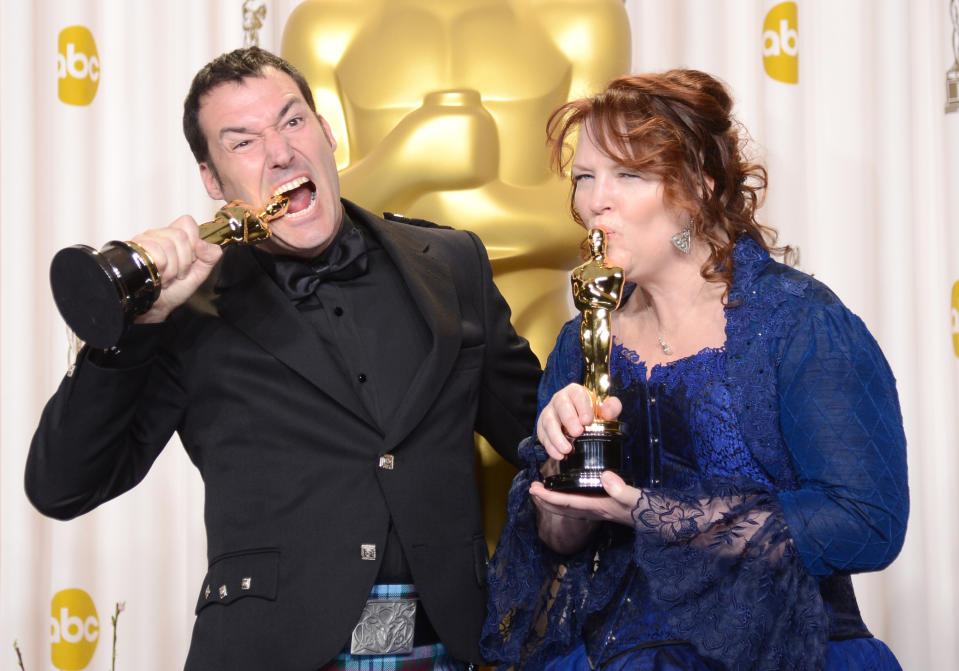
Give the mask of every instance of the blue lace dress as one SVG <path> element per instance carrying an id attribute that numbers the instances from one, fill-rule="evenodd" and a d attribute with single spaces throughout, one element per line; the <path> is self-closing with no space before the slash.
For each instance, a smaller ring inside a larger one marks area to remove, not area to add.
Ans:
<path id="1" fill-rule="evenodd" d="M 628 465 L 637 481 L 648 481 L 651 463 L 659 486 L 644 488 L 633 512 L 633 527 L 605 524 L 581 553 L 565 557 L 552 552 L 537 538 L 535 510 L 527 491 L 546 453 L 530 438 L 519 449 L 528 466 L 515 479 L 508 499 L 509 518 L 489 569 L 490 602 L 481 645 L 488 660 L 522 669 L 900 669 L 891 651 L 868 632 L 859 615 L 849 573 L 882 569 L 901 548 L 908 511 L 904 438 L 894 379 L 875 341 L 862 323 L 822 284 L 773 260 L 748 237 L 737 243 L 725 345 L 649 370 L 635 353 L 615 343 L 610 369 L 628 428 Z M 577 318 L 565 325 L 550 356 L 540 390 L 540 409 L 561 387 L 582 377 Z"/>

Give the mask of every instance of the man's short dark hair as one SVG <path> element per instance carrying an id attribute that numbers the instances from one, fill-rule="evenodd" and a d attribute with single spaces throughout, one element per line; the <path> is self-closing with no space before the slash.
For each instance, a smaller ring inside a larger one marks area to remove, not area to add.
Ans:
<path id="1" fill-rule="evenodd" d="M 195 75 L 188 94 L 184 102 L 183 123 L 183 130 L 192 152 L 198 163 L 208 162 L 210 157 L 207 139 L 199 125 L 198 116 L 200 101 L 204 94 L 222 83 L 231 82 L 241 83 L 246 77 L 263 76 L 264 68 L 271 67 L 287 74 L 293 79 L 311 110 L 316 113 L 315 103 L 309 85 L 301 73 L 289 62 L 259 47 L 253 46 L 232 51 L 219 56 L 205 66 Z"/>

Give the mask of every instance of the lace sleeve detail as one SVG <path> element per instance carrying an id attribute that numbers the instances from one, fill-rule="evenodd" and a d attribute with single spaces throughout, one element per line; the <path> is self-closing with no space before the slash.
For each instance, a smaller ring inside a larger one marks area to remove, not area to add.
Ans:
<path id="1" fill-rule="evenodd" d="M 520 455 L 529 465 L 514 478 L 508 498 L 508 520 L 488 570 L 489 602 L 480 644 L 483 655 L 489 661 L 526 669 L 542 668 L 547 661 L 566 653 L 579 643 L 586 619 L 612 601 L 630 564 L 630 547 L 609 548 L 609 529 L 602 528 L 588 548 L 574 555 L 564 556 L 553 552 L 539 539 L 536 524 L 536 509 L 528 493 L 530 483 L 541 478 L 538 467 L 542 450 L 531 437 L 520 445 Z"/>
<path id="2" fill-rule="evenodd" d="M 667 622 L 704 656 L 721 660 L 731 669 L 815 669 L 823 658 L 829 627 L 816 582 L 806 571 L 796 551 L 775 495 L 767 489 L 739 481 L 710 482 L 694 491 L 644 490 L 633 512 L 635 531 L 634 559 L 648 579 L 651 595 L 667 615 Z"/>
<path id="3" fill-rule="evenodd" d="M 526 665 L 532 657 L 548 658 L 549 654 L 559 654 L 569 646 L 576 630 L 572 625 L 577 598 L 569 584 L 579 568 L 575 561 L 565 560 L 551 552 L 538 538 L 535 507 L 528 493 L 530 483 L 541 479 L 538 466 L 540 460 L 534 439 L 528 438 L 519 446 L 520 457 L 529 465 L 514 478 L 508 497 L 508 518 L 488 570 L 489 599 L 486 619 L 481 639 L 481 648 L 485 658 L 495 662 Z"/>

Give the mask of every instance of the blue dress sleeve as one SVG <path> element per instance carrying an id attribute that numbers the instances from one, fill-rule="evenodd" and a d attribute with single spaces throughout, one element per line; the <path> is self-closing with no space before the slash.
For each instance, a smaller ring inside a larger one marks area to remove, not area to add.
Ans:
<path id="1" fill-rule="evenodd" d="M 896 557 L 903 543 L 909 507 L 904 432 L 894 377 L 877 344 L 861 320 L 836 301 L 799 320 L 782 353 L 778 377 L 778 390 L 781 427 L 799 487 L 779 494 L 780 504 L 797 548 L 808 571 L 815 577 L 883 569 Z"/>
<path id="2" fill-rule="evenodd" d="M 556 392 L 571 383 L 582 381 L 583 373 L 583 367 L 581 351 L 579 343 L 579 330 L 580 316 L 567 322 L 560 331 L 553 349 L 548 357 L 546 366 L 538 390 L 537 420 L 539 414 Z"/>
<path id="3" fill-rule="evenodd" d="M 586 602 L 594 598 L 588 578 L 595 549 L 586 549 L 574 556 L 563 556 L 553 552 L 539 539 L 535 507 L 528 493 L 531 482 L 543 480 L 538 468 L 546 459 L 545 449 L 531 436 L 520 444 L 519 455 L 526 465 L 515 477 L 508 496 L 508 518 L 488 570 L 489 598 L 487 615 L 480 643 L 485 659 L 505 665 L 516 664 L 523 668 L 541 668 L 546 661 L 562 654 L 579 643 L 583 622 L 589 608 Z M 580 381 L 582 364 L 579 352 L 577 317 L 564 326 L 549 357 L 539 389 L 539 412 L 546 405 L 554 393 L 571 382 Z M 628 565 L 628 553 L 617 565 Z"/>

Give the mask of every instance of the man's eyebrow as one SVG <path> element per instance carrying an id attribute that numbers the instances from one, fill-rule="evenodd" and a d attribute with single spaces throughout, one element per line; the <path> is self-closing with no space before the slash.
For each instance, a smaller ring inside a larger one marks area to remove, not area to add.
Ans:
<path id="1" fill-rule="evenodd" d="M 251 134 L 254 132 L 245 127 L 227 127 L 220 130 L 219 135 L 221 137 L 230 133 L 243 134 Z M 294 98 L 287 101 L 285 105 L 281 109 L 277 116 L 277 123 L 284 118 L 291 108 L 300 103 L 300 101 Z"/>

